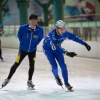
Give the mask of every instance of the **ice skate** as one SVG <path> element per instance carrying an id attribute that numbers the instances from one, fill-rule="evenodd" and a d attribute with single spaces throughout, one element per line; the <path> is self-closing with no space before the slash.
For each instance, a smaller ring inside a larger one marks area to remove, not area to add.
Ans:
<path id="1" fill-rule="evenodd" d="M 57 84 L 63 88 L 62 86 L 63 84 L 60 78 L 58 77 L 54 78 L 56 79 Z"/>
<path id="2" fill-rule="evenodd" d="M 71 89 L 73 88 L 69 83 L 65 83 L 65 87 L 70 91 L 74 91 Z"/>
<path id="3" fill-rule="evenodd" d="M 2 85 L 2 88 L 6 86 L 10 81 L 10 79 L 4 79 L 6 80 L 2 83 L 1 87 Z"/>
<path id="4" fill-rule="evenodd" d="M 2 56 L 1 58 L 0 56 L 1 61 L 4 61 Z"/>
<path id="5" fill-rule="evenodd" d="M 31 80 L 28 80 L 27 83 L 28 88 L 27 89 L 31 90 L 35 90 L 34 86 L 35 86 Z"/>

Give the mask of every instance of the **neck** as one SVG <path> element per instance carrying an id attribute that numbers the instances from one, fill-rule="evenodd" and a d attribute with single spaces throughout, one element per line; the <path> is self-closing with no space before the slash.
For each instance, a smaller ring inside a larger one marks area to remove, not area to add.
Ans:
<path id="1" fill-rule="evenodd" d="M 56 32 L 59 36 L 60 34 L 56 28 Z"/>
<path id="2" fill-rule="evenodd" d="M 31 26 L 28 26 L 32 29 L 35 29 L 36 26 L 29 25 Z"/>

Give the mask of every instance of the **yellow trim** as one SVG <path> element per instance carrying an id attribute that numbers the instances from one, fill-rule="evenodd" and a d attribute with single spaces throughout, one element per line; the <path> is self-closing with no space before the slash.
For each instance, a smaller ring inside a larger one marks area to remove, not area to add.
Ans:
<path id="1" fill-rule="evenodd" d="M 36 59 L 36 57 L 34 57 L 33 60 L 34 62 Z"/>
<path id="2" fill-rule="evenodd" d="M 64 55 L 67 55 L 67 53 L 66 51 Z"/>
<path id="3" fill-rule="evenodd" d="M 52 46 L 55 50 L 57 48 L 55 46 L 52 42 Z"/>
<path id="4" fill-rule="evenodd" d="M 33 35 L 33 38 L 37 38 L 38 36 L 37 35 Z"/>
<path id="5" fill-rule="evenodd" d="M 16 58 L 16 62 L 19 63 L 20 57 L 21 56 L 17 56 Z"/>

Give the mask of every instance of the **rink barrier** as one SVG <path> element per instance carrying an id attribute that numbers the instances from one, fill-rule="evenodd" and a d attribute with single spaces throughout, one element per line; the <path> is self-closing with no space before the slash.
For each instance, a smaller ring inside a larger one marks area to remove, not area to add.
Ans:
<path id="1" fill-rule="evenodd" d="M 100 27 L 80 27 L 82 28 L 76 27 L 71 27 L 69 28 L 68 26 L 68 30 L 73 32 L 77 34 L 76 35 L 83 39 L 84 40 L 92 47 L 91 51 L 87 51 L 85 47 L 85 46 L 79 44 L 70 40 L 63 41 L 65 42 L 62 44 L 62 48 L 63 46 L 66 50 L 70 51 L 73 51 L 77 53 L 79 55 L 77 56 L 87 57 L 96 58 L 100 58 Z M 18 49 L 19 42 L 17 36 L 17 34 L 19 26 L 5 26 L 4 32 L 5 30 L 4 34 L 1 39 L 2 41 L 2 48 L 7 48 Z M 45 33 L 44 37 L 46 37 L 49 31 L 55 27 L 44 27 L 44 33 Z M 43 39 L 40 44 L 38 46 L 37 50 L 41 52 L 43 52 L 42 47 L 42 43 Z M 88 34 L 82 34 L 86 32 Z M 76 28 L 78 29 L 75 29 Z"/>
<path id="2" fill-rule="evenodd" d="M 95 26 L 91 27 L 84 27 L 86 26 L 82 27 L 75 27 L 71 26 L 73 27 L 66 27 L 66 29 L 67 29 L 78 36 L 79 37 L 83 39 L 83 40 L 90 41 L 100 41 L 100 26 L 94 27 Z M 18 32 L 19 26 L 17 25 L 12 26 L 14 25 L 10 26 L 12 25 L 8 26 L 4 26 L 4 35 L 2 36 L 7 37 L 12 36 L 10 37 L 15 36 L 16 37 Z M 43 27 L 44 29 L 44 34 L 45 32 L 44 37 L 46 37 L 47 35 L 50 31 L 51 30 L 55 27 Z"/>

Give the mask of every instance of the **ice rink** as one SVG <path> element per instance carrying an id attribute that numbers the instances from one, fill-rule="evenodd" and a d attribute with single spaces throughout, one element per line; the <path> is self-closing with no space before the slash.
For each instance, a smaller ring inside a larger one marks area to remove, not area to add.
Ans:
<path id="1" fill-rule="evenodd" d="M 45 56 L 42 52 L 37 52 L 37 57 L 35 65 L 35 72 L 33 76 L 33 82 L 35 85 L 35 90 L 27 90 L 27 86 L 28 70 L 29 66 L 28 65 L 28 58 L 26 57 L 21 64 L 12 78 L 9 84 L 1 90 L 0 91 L 0 100 L 100 100 L 100 59 L 92 59 L 88 58 L 76 57 L 72 58 L 65 56 L 65 61 L 67 65 L 69 74 L 69 82 L 73 87 L 74 92 L 68 92 L 68 91 L 63 84 L 64 89 L 57 85 L 55 80 L 51 72 L 51 68 L 50 65 Z M 14 49 L 7 49 L 3 48 L 3 54 L 4 62 L 0 61 L 0 86 L 4 80 L 7 76 L 11 67 L 15 60 L 18 50 Z M 62 80 L 63 81 L 60 68 L 59 69 L 59 74 Z"/>

